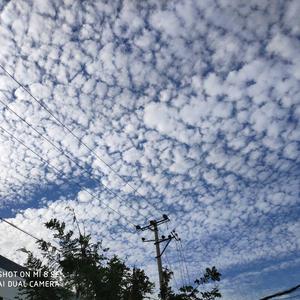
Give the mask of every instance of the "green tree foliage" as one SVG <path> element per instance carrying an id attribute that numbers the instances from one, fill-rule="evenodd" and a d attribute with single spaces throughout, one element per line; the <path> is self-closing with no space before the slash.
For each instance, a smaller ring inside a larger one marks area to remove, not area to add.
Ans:
<path id="1" fill-rule="evenodd" d="M 42 240 L 38 242 L 39 247 L 44 264 L 41 259 L 35 258 L 31 252 L 27 251 L 28 257 L 25 267 L 33 271 L 41 270 L 43 275 L 48 271 L 48 276 L 32 277 L 26 279 L 27 282 L 40 281 L 50 281 L 57 280 L 63 285 L 58 287 L 43 287 L 37 288 L 29 285 L 21 288 L 21 293 L 29 300 L 56 300 L 60 299 L 103 300 L 140 300 L 145 299 L 145 296 L 153 291 L 154 285 L 145 274 L 144 271 L 136 268 L 130 269 L 121 259 L 116 256 L 109 258 L 107 256 L 108 249 L 103 248 L 101 242 L 93 243 L 90 236 L 84 233 L 83 235 L 78 225 L 78 234 L 75 235 L 73 231 L 67 231 L 64 222 L 61 222 L 56 219 L 52 219 L 45 224 L 47 228 L 53 231 L 54 237 L 58 242 L 57 248 Z M 61 276 L 58 278 L 53 278 L 49 275 L 52 272 L 60 272 Z M 74 221 L 77 221 L 74 215 Z"/>
<path id="2" fill-rule="evenodd" d="M 218 271 L 214 265 L 212 268 L 206 268 L 205 272 L 201 278 L 195 280 L 194 286 L 189 285 L 181 287 L 179 290 L 179 293 L 175 293 L 170 286 L 169 283 L 173 275 L 172 271 L 165 269 L 163 274 L 164 278 L 164 285 L 162 293 L 166 295 L 168 300 L 214 300 L 217 298 L 221 298 L 221 294 L 218 287 L 214 284 L 220 281 L 221 274 Z M 203 290 L 201 292 L 199 288 L 205 285 L 210 285 L 210 290 Z"/>

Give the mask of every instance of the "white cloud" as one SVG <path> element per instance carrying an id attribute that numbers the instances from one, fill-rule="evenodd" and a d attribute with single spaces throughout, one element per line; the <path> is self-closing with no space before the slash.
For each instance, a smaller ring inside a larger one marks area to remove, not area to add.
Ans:
<path id="1" fill-rule="evenodd" d="M 145 107 L 144 120 L 145 124 L 151 128 L 156 128 L 161 132 L 166 134 L 171 133 L 172 133 L 176 127 L 176 123 L 175 118 L 177 113 L 176 109 L 169 107 L 166 106 L 168 105 L 156 103 L 151 103 Z"/>
<path id="2" fill-rule="evenodd" d="M 287 9 L 286 9 L 284 17 L 285 25 L 291 32 L 291 33 L 295 35 L 299 35 L 300 31 L 300 25 L 298 21 L 298 16 L 300 12 L 300 7 L 299 2 L 294 0 L 287 3 Z"/>
<path id="3" fill-rule="evenodd" d="M 171 12 L 168 10 L 164 11 L 156 11 L 151 17 L 151 23 L 153 27 L 159 29 L 164 34 L 166 34 L 172 36 L 177 36 L 180 30 L 180 24 L 178 19 L 174 13 L 175 12 Z"/>
<path id="4" fill-rule="evenodd" d="M 212 96 L 222 95 L 223 93 L 223 88 L 222 83 L 220 79 L 216 74 L 212 73 L 210 73 L 206 79 L 205 77 L 204 84 L 204 88 L 207 95 Z"/>
<path id="5" fill-rule="evenodd" d="M 198 276 L 199 267 L 216 264 L 226 271 L 241 265 L 246 268 L 262 260 L 268 264 L 269 257 L 282 260 L 299 250 L 298 223 L 296 219 L 299 188 L 299 81 L 298 1 L 290 1 L 285 3 L 262 1 L 216 1 L 212 3 L 193 1 L 176 1 L 171 3 L 126 1 L 120 2 L 44 1 L 9 1 L 1 11 L 0 36 L 1 40 L 0 61 L 18 80 L 28 86 L 33 95 L 43 100 L 53 113 L 132 186 L 138 188 L 140 194 L 136 193 L 101 161 L 89 155 L 89 151 L 60 126 L 22 89 L 1 71 L 0 88 L 8 98 L 1 94 L 1 99 L 51 140 L 56 145 L 89 170 L 95 180 L 91 182 L 83 172 L 7 110 L 1 109 L 0 124 L 66 174 L 66 181 L 49 169 L 31 152 L 6 135 L 1 135 L 0 158 L 1 171 L 0 208 L 9 210 L 22 204 L 26 208 L 23 214 L 16 214 L 11 220 L 40 236 L 51 237 L 40 224 L 53 216 L 63 219 L 71 226 L 71 216 L 64 208 L 68 205 L 73 206 L 80 219 L 95 238 L 102 238 L 121 255 L 128 255 L 130 261 L 147 267 L 151 275 L 156 275 L 152 248 L 140 243 L 139 236 L 132 234 L 124 219 L 104 207 L 110 205 L 135 222 L 144 223 L 150 218 L 157 217 L 163 212 L 169 213 L 178 231 L 189 245 L 186 253 L 192 275 Z M 1 249 L 5 255 L 22 260 L 21 254 L 14 249 L 25 246 L 34 249 L 33 241 L 21 235 L 15 245 L 3 237 Z M 98 200 L 91 197 L 71 180 L 80 181 Z M 14 234 L 14 230 L 1 223 L 2 235 Z M 101 184 L 105 184 L 122 198 L 114 198 Z M 170 258 L 180 270 L 174 252 L 170 251 Z M 253 298 L 261 296 L 255 287 Z M 145 261 L 145 252 L 150 261 Z"/>

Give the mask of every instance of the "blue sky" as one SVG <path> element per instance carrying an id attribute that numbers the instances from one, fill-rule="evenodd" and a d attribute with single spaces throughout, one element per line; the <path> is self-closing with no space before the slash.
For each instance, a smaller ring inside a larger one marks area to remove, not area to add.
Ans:
<path id="1" fill-rule="evenodd" d="M 153 247 L 140 241 L 140 235 L 134 232 L 126 220 L 108 209 L 108 205 L 134 223 L 145 224 L 150 218 L 159 218 L 162 213 L 168 213 L 172 221 L 164 233 L 175 228 L 182 238 L 189 271 L 193 279 L 204 267 L 216 265 L 224 276 L 221 286 L 225 300 L 254 299 L 299 283 L 300 268 L 299 177 L 300 55 L 300 1 L 240 1 L 236 0 L 194 1 L 75 1 L 14 0 L 0 2 L 0 63 L 37 98 L 42 100 L 56 117 L 67 126 L 104 161 L 98 159 L 64 129 L 27 93 L 1 70 L 0 75 L 0 99 L 75 161 L 77 166 L 1 104 L 0 125 L 43 157 L 62 173 L 57 174 L 35 155 L 2 130 L 0 137 L 0 215 L 40 237 L 51 238 L 41 224 L 52 217 L 63 219 L 72 227 L 72 216 L 66 207 L 73 207 L 79 219 L 96 240 L 101 238 L 106 245 L 133 264 L 144 267 L 153 279 L 157 278 Z M 0 223 L 0 253 L 21 263 L 25 257 L 17 249 L 25 246 L 34 251 L 34 240 Z M 167 254 L 175 272 L 176 279 L 180 282 L 180 264 L 175 244 L 171 244 Z M 89 174 L 83 172 L 77 164 L 87 169 Z"/>

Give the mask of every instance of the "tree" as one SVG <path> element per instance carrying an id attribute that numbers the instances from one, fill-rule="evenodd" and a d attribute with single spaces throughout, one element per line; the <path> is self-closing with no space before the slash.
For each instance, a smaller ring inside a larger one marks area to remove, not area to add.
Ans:
<path id="1" fill-rule="evenodd" d="M 221 273 L 220 274 L 214 265 L 212 268 L 206 268 L 205 272 L 201 278 L 194 281 L 195 286 L 184 286 L 179 289 L 179 293 L 175 293 L 169 285 L 169 283 L 173 275 L 173 272 L 167 269 L 165 269 L 163 274 L 164 278 L 164 292 L 167 296 L 167 299 L 172 300 L 214 300 L 221 297 L 221 294 L 217 285 L 213 286 L 210 290 L 203 291 L 199 291 L 199 287 L 206 284 L 211 284 L 220 281 Z"/>
<path id="2" fill-rule="evenodd" d="M 78 233 L 76 236 L 72 230 L 66 231 L 65 223 L 61 222 L 56 219 L 51 219 L 49 222 L 45 223 L 46 227 L 54 232 L 54 237 L 58 242 L 58 247 L 54 247 L 49 243 L 42 240 L 38 241 L 38 246 L 41 252 L 41 256 L 45 261 L 44 265 L 41 259 L 35 258 L 31 252 L 27 250 L 28 256 L 25 267 L 33 272 L 41 271 L 42 275 L 38 277 L 31 276 L 25 279 L 28 282 L 49 281 L 58 280 L 61 286 L 36 288 L 29 285 L 21 288 L 22 295 L 31 300 L 55 300 L 62 299 L 67 300 L 74 296 L 78 299 L 91 300 L 140 300 L 145 299 L 145 296 L 153 291 L 154 284 L 150 282 L 144 271 L 136 268 L 130 269 L 121 259 L 116 256 L 109 258 L 107 256 L 108 249 L 103 248 L 101 242 L 92 243 L 91 236 L 81 232 L 79 225 L 74 214 L 74 221 L 78 226 Z M 53 277 L 54 272 L 60 272 L 61 276 L 58 279 Z"/>
<path id="3" fill-rule="evenodd" d="M 148 278 L 143 270 L 134 267 L 132 271 L 131 276 L 128 277 L 127 280 L 126 288 L 124 292 L 124 299 L 133 300 L 140 300 L 144 299 L 144 295 L 145 295 L 150 292 L 149 291 L 153 289 L 154 285 L 151 283 L 149 283 Z"/>
<path id="4" fill-rule="evenodd" d="M 26 297 L 25 299 L 40 300 L 44 299 L 45 300 L 71 299 L 73 293 L 69 290 L 59 285 L 54 288 L 48 288 L 44 285 L 48 282 L 53 282 L 59 278 L 54 278 L 51 274 L 55 269 L 50 265 L 48 266 L 43 264 L 41 260 L 37 258 L 35 258 L 31 252 L 24 250 L 27 252 L 28 256 L 26 264 L 26 268 L 30 271 L 30 276 L 27 276 L 25 281 L 26 287 L 20 289 L 19 295 L 15 298 L 22 300 Z"/>

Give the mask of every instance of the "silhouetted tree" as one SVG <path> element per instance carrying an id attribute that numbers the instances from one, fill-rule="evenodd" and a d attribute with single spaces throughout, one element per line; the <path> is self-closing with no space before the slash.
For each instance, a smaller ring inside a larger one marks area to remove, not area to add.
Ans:
<path id="1" fill-rule="evenodd" d="M 101 242 L 92 243 L 90 235 L 83 234 L 78 225 L 78 233 L 76 236 L 72 230 L 66 231 L 65 223 L 61 222 L 56 219 L 52 219 L 44 225 L 54 232 L 54 237 L 58 242 L 57 248 L 42 240 L 37 242 L 41 251 L 41 255 L 45 263 L 43 264 L 41 259 L 35 258 L 31 252 L 27 251 L 28 257 L 25 267 L 34 272 L 40 270 L 42 274 L 54 272 L 59 272 L 62 274 L 57 279 L 52 276 L 45 276 L 25 278 L 27 282 L 48 281 L 58 280 L 62 286 L 54 287 L 43 287 L 37 288 L 29 285 L 20 289 L 23 296 L 30 300 L 39 300 L 74 299 L 94 300 L 98 299 L 105 300 L 140 300 L 145 299 L 145 295 L 153 291 L 154 284 L 150 282 L 144 271 L 136 268 L 131 269 L 125 265 L 123 261 L 116 256 L 109 258 L 107 256 L 108 249 L 103 248 Z M 75 214 L 74 221 L 77 222 Z"/>
<path id="2" fill-rule="evenodd" d="M 165 269 L 163 274 L 164 278 L 164 284 L 163 291 L 169 300 L 214 300 L 217 298 L 221 298 L 221 294 L 218 287 L 219 286 L 215 286 L 209 290 L 200 291 L 199 288 L 204 286 L 205 284 L 209 284 L 219 282 L 221 275 L 218 271 L 214 265 L 212 268 L 206 268 L 205 272 L 202 277 L 194 281 L 195 286 L 187 285 L 180 288 L 178 293 L 175 293 L 172 289 L 169 284 L 171 279 L 173 275 L 173 272 L 167 269 Z"/>
<path id="3" fill-rule="evenodd" d="M 24 299 L 37 300 L 46 300 L 71 299 L 74 294 L 68 289 L 59 285 L 59 281 L 59 279 L 51 275 L 51 272 L 55 272 L 55 268 L 49 264 L 49 265 L 43 264 L 41 260 L 37 258 L 35 258 L 31 252 L 25 250 L 28 255 L 26 265 L 25 265 L 28 270 L 30 270 L 30 275 L 25 278 L 26 287 L 20 288 L 19 296 L 14 298 L 22 300 Z M 57 282 L 58 285 L 53 288 L 48 288 L 46 284 L 51 282 Z"/>

